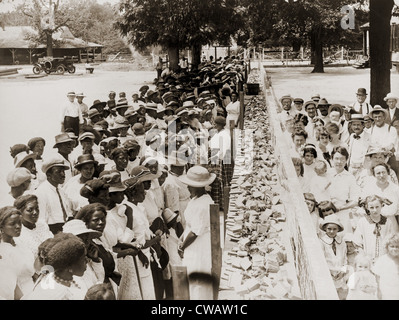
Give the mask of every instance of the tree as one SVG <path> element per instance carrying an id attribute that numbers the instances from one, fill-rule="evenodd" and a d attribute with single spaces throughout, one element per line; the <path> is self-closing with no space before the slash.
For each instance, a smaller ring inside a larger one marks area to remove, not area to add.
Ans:
<path id="1" fill-rule="evenodd" d="M 391 33 L 390 22 L 394 4 L 393 0 L 370 0 L 370 20 L 369 39 L 370 61 L 370 92 L 370 103 L 374 105 L 378 104 L 385 107 L 385 104 L 383 99 L 391 89 L 390 76 L 391 64 L 390 41 L 390 31 Z"/>
<path id="2" fill-rule="evenodd" d="M 235 0 L 210 0 L 206 1 L 190 0 L 122 0 L 120 4 L 120 18 L 117 20 L 116 25 L 122 35 L 128 38 L 130 43 L 138 49 L 143 50 L 147 47 L 154 45 L 159 45 L 168 51 L 169 65 L 172 70 L 178 70 L 179 50 L 189 47 L 194 48 L 195 57 L 194 61 L 198 59 L 198 48 L 202 45 L 210 43 L 218 39 L 226 39 L 227 35 L 231 34 L 234 24 L 229 23 L 235 16 L 234 8 L 236 3 Z"/>
<path id="3" fill-rule="evenodd" d="M 53 56 L 53 40 L 52 36 L 60 27 L 65 26 L 69 19 L 64 20 L 58 17 L 58 13 L 60 5 L 60 0 L 34 0 L 30 1 L 25 1 L 19 8 L 23 13 L 31 19 L 31 23 L 34 28 L 38 31 L 39 37 L 37 41 L 41 42 L 44 36 L 45 40 L 47 49 L 47 56 Z"/>

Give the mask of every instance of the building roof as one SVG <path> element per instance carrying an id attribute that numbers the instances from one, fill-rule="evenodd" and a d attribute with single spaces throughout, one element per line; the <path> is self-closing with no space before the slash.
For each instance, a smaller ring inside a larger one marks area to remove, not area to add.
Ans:
<path id="1" fill-rule="evenodd" d="M 26 39 L 27 34 L 37 34 L 37 31 L 33 28 L 29 26 L 5 26 L 4 29 L 0 28 L 0 48 L 44 48 L 47 46 L 43 44 L 36 45 L 32 42 Z M 68 27 L 65 26 L 60 28 L 57 32 L 53 33 L 53 39 L 59 41 L 53 48 L 82 48 L 103 47 L 103 45 L 91 42 L 87 42 L 79 38 L 75 38 L 72 34 Z"/>

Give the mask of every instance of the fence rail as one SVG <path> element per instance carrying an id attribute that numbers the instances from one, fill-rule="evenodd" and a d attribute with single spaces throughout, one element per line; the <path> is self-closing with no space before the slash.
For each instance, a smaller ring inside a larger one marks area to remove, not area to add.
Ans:
<path id="1" fill-rule="evenodd" d="M 276 158 L 279 164 L 278 168 L 280 183 L 282 187 L 282 191 L 283 201 L 287 217 L 287 225 L 289 226 L 290 240 L 294 254 L 295 263 L 298 280 L 302 296 L 304 300 L 338 300 L 338 296 L 333 282 L 323 253 L 306 204 L 301 189 L 291 158 L 287 152 L 288 148 L 288 143 L 282 131 L 278 117 L 279 106 L 267 74 L 263 66 L 259 63 L 261 74 L 262 88 L 265 92 L 266 106 L 269 113 L 273 143 L 275 147 L 275 152 Z"/>

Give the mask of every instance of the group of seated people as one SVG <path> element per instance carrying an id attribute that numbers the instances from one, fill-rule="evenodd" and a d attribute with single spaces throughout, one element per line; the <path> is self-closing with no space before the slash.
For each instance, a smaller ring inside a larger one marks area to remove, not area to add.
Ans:
<path id="1" fill-rule="evenodd" d="M 360 87 L 356 93 L 356 103 L 346 105 L 330 103 L 316 94 L 306 101 L 286 95 L 280 98 L 281 108 L 278 115 L 283 132 L 301 188 L 311 216 L 316 233 L 319 237 L 324 254 L 340 299 L 399 299 L 399 276 L 397 272 L 399 253 L 399 188 L 398 184 L 399 152 L 399 97 L 391 92 L 384 99 L 385 105 L 372 106 L 365 101 L 367 97 L 366 89 Z M 371 281 L 369 276 L 359 278 L 356 272 L 358 265 L 367 265 L 373 280 L 372 288 L 365 293 L 362 281 Z"/>
<path id="2" fill-rule="evenodd" d="M 244 81 L 244 63 L 234 57 L 219 63 L 205 63 L 198 70 L 181 74 L 170 73 L 157 79 L 152 90 L 145 84 L 127 100 L 125 92 L 120 92 L 118 100 L 112 90 L 105 101 L 97 100 L 85 110 L 81 94 L 68 93 L 68 102 L 64 105 L 61 132 L 55 135 L 53 144 L 41 137 L 34 137 L 27 142 L 11 146 L 10 151 L 15 168 L 6 175 L 10 193 L 2 197 L 0 212 L 0 261 L 2 272 L 0 276 L 0 299 L 103 299 L 136 300 L 173 299 L 172 265 L 182 265 L 186 254 L 192 257 L 186 260 L 189 274 L 190 261 L 211 262 L 211 251 L 206 247 L 198 252 L 199 259 L 192 258 L 197 253 L 193 248 L 203 232 L 209 232 L 209 214 L 196 215 L 202 207 L 209 211 L 209 203 L 215 203 L 223 210 L 223 187 L 230 184 L 234 166 L 231 148 L 230 123 L 235 128 L 238 122 L 239 106 L 236 89 L 239 81 Z M 210 197 L 189 206 L 190 200 L 203 198 L 204 193 Z M 77 121 L 71 116 L 78 105 Z M 80 105 L 74 101 L 75 95 L 80 97 Z"/>

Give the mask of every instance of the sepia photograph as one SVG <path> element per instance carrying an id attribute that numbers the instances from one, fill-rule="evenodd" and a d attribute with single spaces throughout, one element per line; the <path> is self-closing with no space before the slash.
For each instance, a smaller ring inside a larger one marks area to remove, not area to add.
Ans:
<path id="1" fill-rule="evenodd" d="M 147 317 L 167 315 L 181 317 L 220 315 L 251 317 L 261 311 L 263 301 L 399 300 L 399 0 L 0 0 L 0 137 L 0 300 L 43 301 L 76 300 L 120 300 L 139 301 Z"/>

